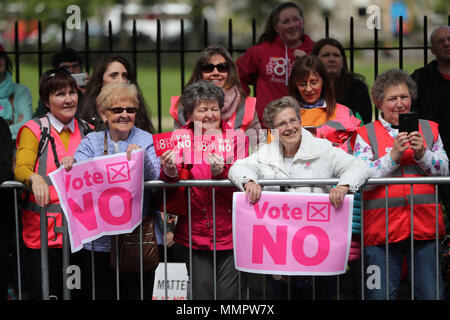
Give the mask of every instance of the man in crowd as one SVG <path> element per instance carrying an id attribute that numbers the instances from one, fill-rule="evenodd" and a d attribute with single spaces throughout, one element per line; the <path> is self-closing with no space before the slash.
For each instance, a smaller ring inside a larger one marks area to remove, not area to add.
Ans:
<path id="1" fill-rule="evenodd" d="M 414 71 L 411 77 L 416 81 L 418 92 L 418 96 L 413 106 L 413 110 L 419 114 L 419 118 L 435 121 L 439 124 L 439 130 L 447 155 L 450 151 L 450 26 L 440 26 L 432 31 L 430 38 L 431 44 L 431 52 L 435 55 L 435 59 L 425 66 Z M 441 199 L 447 212 L 450 213 L 450 185 L 439 185 Z"/>

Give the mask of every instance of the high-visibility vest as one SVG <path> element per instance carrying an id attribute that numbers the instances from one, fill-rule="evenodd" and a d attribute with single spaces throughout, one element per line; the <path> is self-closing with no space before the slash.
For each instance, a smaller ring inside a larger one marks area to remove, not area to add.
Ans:
<path id="1" fill-rule="evenodd" d="M 317 128 L 316 133 L 317 137 L 322 138 L 329 140 L 333 145 L 342 149 L 348 153 L 352 155 L 352 145 L 356 137 L 356 129 L 361 125 L 361 120 L 355 117 L 351 109 L 347 107 L 337 103 L 335 111 L 335 118 L 326 122 Z"/>
<path id="2" fill-rule="evenodd" d="M 430 240 L 436 238 L 436 209 L 438 214 L 438 233 L 441 237 L 445 232 L 442 210 L 439 201 L 436 208 L 436 197 L 434 184 L 419 184 L 413 185 L 413 197 L 411 197 L 411 184 L 403 185 L 393 184 L 388 186 L 388 242 L 393 243 L 405 240 L 411 236 L 411 201 L 413 205 L 414 240 Z M 386 244 L 386 187 L 382 185 L 371 190 L 363 192 L 364 240 L 364 245 L 371 245 Z M 371 146 L 375 159 L 379 159 L 392 149 L 394 141 L 379 120 L 358 128 L 358 134 Z M 400 161 L 400 166 L 393 172 L 392 177 L 419 177 L 428 175 L 414 161 L 412 148 L 408 148 L 404 153 Z M 424 138 L 424 146 L 431 150 L 439 135 L 437 123 L 425 120 L 419 120 L 419 131 Z"/>
<path id="3" fill-rule="evenodd" d="M 241 129 L 244 133 L 248 128 L 248 127 L 253 120 L 255 116 L 255 112 L 256 98 L 252 97 L 248 97 L 241 102 L 235 111 L 229 119 L 223 119 L 230 127 L 236 130 Z M 169 112 L 176 121 L 182 127 L 187 123 L 183 115 L 183 108 L 178 108 L 179 96 L 172 96 L 171 99 L 171 104 Z"/>
<path id="4" fill-rule="evenodd" d="M 35 167 L 35 172 L 42 176 L 49 186 L 49 191 L 50 201 L 46 207 L 47 211 L 47 222 L 48 248 L 62 248 L 62 233 L 57 229 L 62 227 L 62 209 L 60 205 L 57 193 L 48 175 L 57 169 L 50 141 L 44 149 L 41 156 L 37 160 Z M 38 205 L 32 192 L 24 192 L 23 197 L 24 203 L 22 212 L 23 234 L 24 244 L 29 248 L 36 249 L 40 249 L 41 245 L 40 236 L 40 212 L 43 208 Z M 73 156 L 84 135 L 84 131 L 80 129 L 81 125 L 79 123 L 80 120 L 76 120 L 74 132 L 71 133 L 67 151 L 58 133 L 54 128 L 50 126 L 50 134 L 53 138 L 57 157 L 59 161 L 66 156 Z M 40 142 L 41 140 L 41 125 L 39 117 L 27 122 L 19 131 L 17 137 L 17 144 L 20 139 L 21 133 L 24 127 L 29 128 Z"/>

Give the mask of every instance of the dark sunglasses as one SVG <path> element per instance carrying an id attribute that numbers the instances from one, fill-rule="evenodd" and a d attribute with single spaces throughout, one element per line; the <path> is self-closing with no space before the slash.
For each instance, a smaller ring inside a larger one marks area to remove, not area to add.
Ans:
<path id="1" fill-rule="evenodd" d="M 127 113 L 132 114 L 136 113 L 137 112 L 137 108 L 133 107 L 115 107 L 113 108 L 108 108 L 108 110 L 109 110 L 116 114 L 122 114 L 125 109 Z"/>
<path id="2" fill-rule="evenodd" d="M 220 63 L 220 64 L 213 65 L 215 64 L 209 64 L 203 65 L 201 69 L 203 71 L 201 72 L 209 73 L 213 72 L 216 67 L 218 71 L 219 72 L 224 73 L 229 71 L 227 63 Z"/>
<path id="3" fill-rule="evenodd" d="M 42 76 L 43 77 L 43 81 L 45 82 L 51 79 L 57 75 L 58 73 L 69 74 L 69 75 L 71 74 L 68 68 L 66 67 L 62 67 L 55 69 L 51 69 L 44 72 Z"/>

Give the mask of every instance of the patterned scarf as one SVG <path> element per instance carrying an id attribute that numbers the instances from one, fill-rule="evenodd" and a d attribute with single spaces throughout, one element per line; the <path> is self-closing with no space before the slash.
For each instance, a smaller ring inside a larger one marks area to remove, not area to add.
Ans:
<path id="1" fill-rule="evenodd" d="M 302 102 L 300 102 L 300 107 L 304 109 L 312 109 L 317 107 L 326 108 L 326 104 L 324 99 L 322 98 L 321 98 L 313 104 L 306 104 Z"/>
<path id="2" fill-rule="evenodd" d="M 236 86 L 231 87 L 231 88 L 223 90 L 225 94 L 224 105 L 222 109 L 221 110 L 221 118 L 226 121 L 227 120 L 232 116 L 234 112 L 237 108 L 240 100 L 240 95 L 237 86 Z"/>
<path id="3" fill-rule="evenodd" d="M 0 117 L 4 118 L 6 121 L 11 122 L 13 115 L 13 108 L 9 100 L 10 96 L 13 94 L 14 90 L 14 84 L 12 80 L 10 72 L 6 72 L 6 74 L 5 78 L 0 84 Z"/>

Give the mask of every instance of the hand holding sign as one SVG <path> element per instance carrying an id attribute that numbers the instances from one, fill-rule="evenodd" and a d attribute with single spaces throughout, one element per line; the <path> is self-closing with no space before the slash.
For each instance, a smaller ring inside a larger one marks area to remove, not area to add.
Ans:
<path id="1" fill-rule="evenodd" d="M 334 188 L 333 187 L 330 191 L 329 197 L 330 195 L 330 201 L 336 209 L 337 208 L 342 204 L 342 203 L 346 194 L 348 193 L 349 189 L 350 188 L 346 185 L 339 185 Z"/>
<path id="2" fill-rule="evenodd" d="M 73 166 L 74 163 L 76 162 L 73 156 L 67 156 L 61 159 L 61 165 L 65 168 L 67 172 L 71 170 Z"/>
<path id="3" fill-rule="evenodd" d="M 130 161 L 131 159 L 131 153 L 132 151 L 140 149 L 141 147 L 135 144 L 132 144 L 128 145 L 126 153 L 127 155 L 127 160 Z"/>
<path id="4" fill-rule="evenodd" d="M 208 161 L 210 164 L 211 168 L 211 172 L 212 176 L 217 176 L 219 175 L 223 172 L 225 163 L 224 162 L 223 158 L 214 153 L 210 153 L 208 156 Z"/>
<path id="5" fill-rule="evenodd" d="M 262 187 L 258 184 L 252 181 L 249 181 L 244 185 L 245 193 L 251 203 L 253 204 L 259 201 L 262 191 Z"/>
<path id="6" fill-rule="evenodd" d="M 258 203 L 250 204 L 244 192 L 235 192 L 233 199 L 233 236 L 235 263 L 236 269 L 247 272 L 273 274 L 296 275 L 332 275 L 345 273 L 347 265 L 351 239 L 351 227 L 353 204 L 353 195 L 346 195 L 341 205 L 337 209 L 330 203 L 328 194 L 320 193 L 272 192 L 263 192 Z"/>
<path id="7" fill-rule="evenodd" d="M 177 176 L 178 172 L 178 170 L 175 163 L 175 152 L 172 150 L 166 150 L 161 156 L 160 161 L 163 168 L 164 166 L 164 171 L 168 176 L 172 177 Z"/>
<path id="8" fill-rule="evenodd" d="M 63 161 L 67 168 L 71 167 L 70 172 L 62 167 L 49 174 L 50 178 L 58 194 L 63 211 L 68 223 L 69 235 L 72 253 L 82 248 L 83 243 L 87 243 L 104 235 L 127 233 L 131 232 L 142 221 L 143 189 L 143 172 L 144 150 L 135 145 L 130 148 L 139 150 L 131 152 L 131 159 L 127 159 L 127 155 L 123 153 L 98 157 L 73 164 L 73 158 L 68 157 Z"/>

